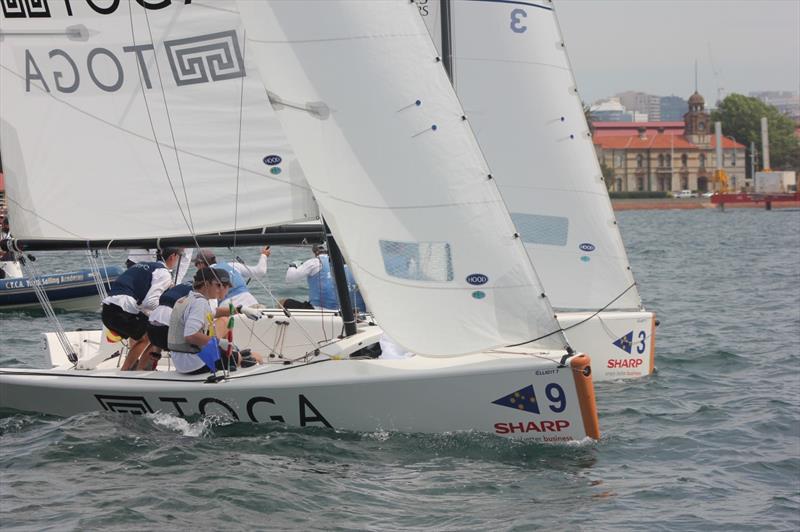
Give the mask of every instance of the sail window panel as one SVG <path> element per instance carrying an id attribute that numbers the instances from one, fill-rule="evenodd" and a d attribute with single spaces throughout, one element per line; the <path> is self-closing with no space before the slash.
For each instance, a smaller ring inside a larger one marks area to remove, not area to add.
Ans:
<path id="1" fill-rule="evenodd" d="M 565 217 L 520 213 L 511 213 L 512 219 L 524 243 L 551 245 L 556 246 L 566 246 L 568 241 L 569 227 L 569 219 Z"/>
<path id="2" fill-rule="evenodd" d="M 381 240 L 380 245 L 385 270 L 388 275 L 406 280 L 430 282 L 449 282 L 453 280 L 453 268 L 450 244 L 445 242 L 404 242 Z"/>

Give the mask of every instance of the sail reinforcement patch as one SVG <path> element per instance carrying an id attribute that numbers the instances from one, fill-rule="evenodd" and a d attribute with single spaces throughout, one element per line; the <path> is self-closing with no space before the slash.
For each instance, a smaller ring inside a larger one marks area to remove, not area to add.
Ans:
<path id="1" fill-rule="evenodd" d="M 524 243 L 541 244 L 559 246 L 566 246 L 568 239 L 569 219 L 565 217 L 529 214 L 525 213 L 511 213 L 512 219 Z"/>
<path id="2" fill-rule="evenodd" d="M 441 282 L 453 281 L 453 269 L 450 244 L 445 242 L 404 242 L 381 240 L 380 245 L 386 273 L 391 276 L 407 280 Z"/>

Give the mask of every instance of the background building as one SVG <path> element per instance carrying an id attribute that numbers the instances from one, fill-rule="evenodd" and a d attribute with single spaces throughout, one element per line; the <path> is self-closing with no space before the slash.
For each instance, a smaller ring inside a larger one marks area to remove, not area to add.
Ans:
<path id="1" fill-rule="evenodd" d="M 782 114 L 800 122 L 800 96 L 797 92 L 785 91 L 763 91 L 759 92 L 750 92 L 748 96 L 756 98 L 767 104 L 776 107 Z"/>
<path id="2" fill-rule="evenodd" d="M 662 120 L 661 111 L 660 97 L 640 92 L 631 91 L 627 91 L 616 95 L 622 105 L 629 111 L 633 111 L 642 115 L 647 115 L 643 121 L 658 121 Z"/>
<path id="3" fill-rule="evenodd" d="M 703 192 L 712 191 L 712 178 L 717 167 L 715 134 L 702 96 L 696 92 L 689 99 L 689 108 L 683 118 L 683 123 L 669 122 L 648 122 L 644 124 L 615 124 L 607 126 L 601 122 L 595 122 L 593 139 L 599 160 L 612 174 L 609 189 L 613 191 L 668 191 L 675 192 L 688 189 Z M 745 146 L 728 137 L 722 137 L 722 167 L 729 176 L 730 190 L 742 190 L 750 186 L 745 177 Z"/>
<path id="4" fill-rule="evenodd" d="M 665 121 L 678 121 L 682 120 L 684 115 L 688 110 L 688 102 L 683 98 L 673 95 L 673 96 L 660 97 L 660 120 Z"/>

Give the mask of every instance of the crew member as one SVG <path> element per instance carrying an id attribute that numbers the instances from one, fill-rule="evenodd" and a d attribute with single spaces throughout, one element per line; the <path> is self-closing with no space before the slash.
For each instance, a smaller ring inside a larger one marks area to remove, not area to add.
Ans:
<path id="1" fill-rule="evenodd" d="M 305 261 L 299 267 L 292 263 L 287 270 L 285 278 L 287 283 L 296 282 L 305 280 L 308 284 L 309 298 L 308 302 L 302 302 L 292 299 L 285 299 L 280 303 L 286 308 L 311 308 L 333 310 L 339 310 L 340 307 L 336 287 L 327 251 L 323 245 L 318 244 L 311 247 L 314 257 Z M 348 266 L 345 264 L 345 272 L 352 304 L 355 312 L 366 312 L 366 306 Z"/>
<path id="2" fill-rule="evenodd" d="M 209 249 L 201 249 L 194 260 L 195 266 L 199 269 L 209 267 L 219 268 L 228 272 L 232 285 L 224 300 L 220 301 L 220 305 L 225 305 L 232 303 L 236 306 L 249 307 L 258 305 L 258 301 L 249 291 L 246 280 L 266 275 L 267 269 L 267 260 L 271 253 L 270 246 L 262 248 L 258 263 L 254 266 L 250 266 L 241 261 L 222 263 L 217 263 L 215 253 Z"/>
<path id="3" fill-rule="evenodd" d="M 182 249 L 176 248 L 164 248 L 161 253 L 164 261 L 152 262 L 139 262 L 124 272 L 110 285 L 110 295 L 103 300 L 101 319 L 107 328 L 123 338 L 130 338 L 129 352 L 121 370 L 140 369 L 150 369 L 157 363 L 157 359 L 153 359 L 147 351 L 150 346 L 150 342 L 146 332 L 150 313 L 158 304 L 161 294 L 172 285 L 171 269 L 175 267 L 181 257 Z"/>
<path id="4" fill-rule="evenodd" d="M 171 357 L 176 370 L 181 373 L 197 374 L 209 371 L 205 363 L 197 354 L 212 339 L 213 315 L 209 300 L 213 299 L 224 300 L 230 285 L 227 272 L 216 268 L 200 268 L 196 273 L 193 283 L 193 290 L 175 303 L 170 320 L 168 334 L 168 346 L 171 352 Z M 262 357 L 256 353 L 245 350 L 240 351 L 233 349 L 232 370 L 236 366 L 247 367 L 264 362 Z M 227 340 L 220 340 L 220 351 L 227 350 Z M 223 369 L 227 365 L 218 361 L 217 369 Z"/>

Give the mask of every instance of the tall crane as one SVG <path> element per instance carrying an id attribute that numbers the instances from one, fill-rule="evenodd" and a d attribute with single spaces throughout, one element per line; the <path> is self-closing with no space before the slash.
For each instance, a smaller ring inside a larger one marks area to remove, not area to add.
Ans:
<path id="1" fill-rule="evenodd" d="M 713 56 L 711 43 L 707 42 L 708 53 L 716 88 L 717 100 L 717 106 L 723 100 L 725 89 L 720 84 L 720 79 L 721 77 L 720 72 L 716 66 Z"/>

